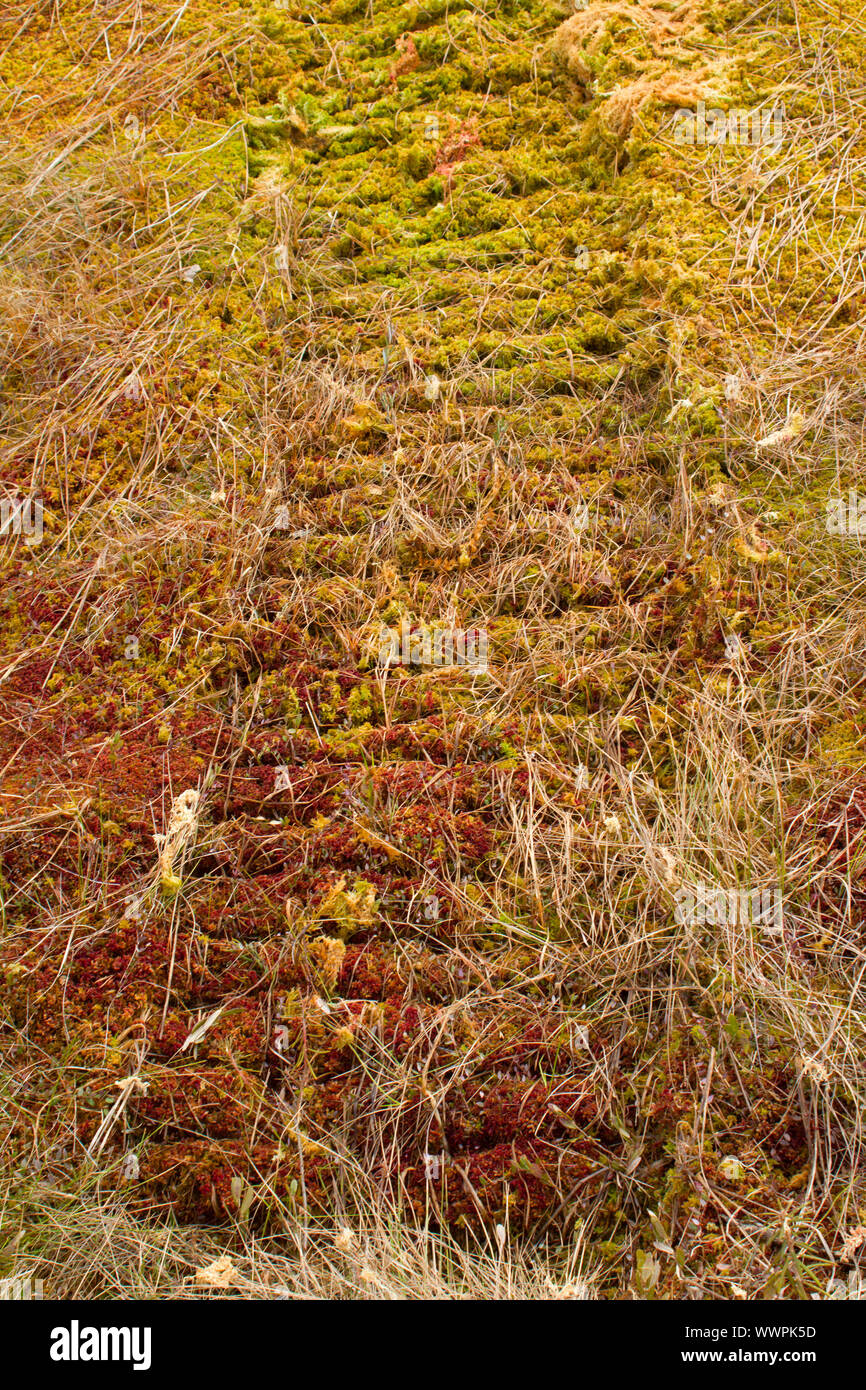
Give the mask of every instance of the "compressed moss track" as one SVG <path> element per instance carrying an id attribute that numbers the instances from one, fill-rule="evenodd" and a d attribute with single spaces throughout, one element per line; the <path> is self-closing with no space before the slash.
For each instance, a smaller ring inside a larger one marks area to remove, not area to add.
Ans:
<path id="1" fill-rule="evenodd" d="M 47 544 L 4 554 L 3 812 L 4 964 L 10 1066 L 28 1080 L 9 1135 L 22 1166 L 31 1161 L 27 1106 L 49 1106 L 37 1162 L 64 1182 L 86 1155 L 140 1215 L 276 1226 L 279 1212 L 324 1221 L 365 1192 L 387 1192 L 432 1224 L 542 1236 L 588 1220 L 615 1290 L 638 1244 L 680 1224 L 689 1268 L 714 1269 L 738 1186 L 722 1157 L 740 1155 L 761 1190 L 755 1204 L 781 1222 L 807 1181 L 816 1141 L 791 1040 L 742 1009 L 709 941 L 682 943 L 632 820 L 658 826 L 708 688 L 730 698 L 729 632 L 749 640 L 757 683 L 771 687 L 792 602 L 805 623 L 823 611 L 822 583 L 785 565 L 780 549 L 802 520 L 802 496 L 777 461 L 763 464 L 722 375 L 769 352 L 776 330 L 754 284 L 717 288 L 731 272 L 725 225 L 741 205 L 741 186 L 710 197 L 694 151 L 672 145 L 671 116 L 688 99 L 754 107 L 775 99 L 795 17 L 779 7 L 775 33 L 749 29 L 744 5 L 591 4 L 575 13 L 539 0 L 371 5 L 332 0 L 310 13 L 291 4 L 227 16 L 190 6 L 175 37 L 212 33 L 176 102 L 162 108 L 157 86 L 115 98 L 110 188 L 85 206 L 86 244 L 32 251 L 46 316 L 15 327 L 19 375 L 1 474 L 9 489 L 41 484 Z M 379 627 L 485 629 L 490 670 L 382 667 L 376 657 Z M 64 42 L 47 18 L 15 41 L 13 61 L 47 53 L 65 99 L 20 139 L 62 128 L 96 59 L 82 13 Z M 94 293 L 117 297 L 83 335 L 105 361 L 98 380 L 82 337 L 45 348 L 51 313 L 66 313 L 85 272 Z M 825 309 L 814 263 L 780 252 L 776 293 L 792 323 Z M 200 792 L 194 827 L 166 881 L 156 862 L 177 796 Z M 103 135 L 72 153 L 52 192 L 93 186 Z M 743 748 L 758 757 L 763 697 L 743 717 Z M 825 1141 L 844 1150 L 845 1108 L 822 1111 Z M 33 432 L 50 395 L 52 440 L 66 439 L 64 462 Z M 761 1265 L 763 1288 L 790 1288 L 786 1256 Z M 731 350 L 730 322 L 752 308 L 748 350 Z M 4 231 L 22 234 L 36 186 L 22 170 L 22 212 Z M 793 943 L 809 970 L 820 968 L 814 936 Z M 789 756 L 807 756 L 808 729 L 790 727 Z M 132 113 L 142 137 L 130 152 L 117 132 Z M 197 159 L 177 155 L 182 132 L 196 135 Z M 753 823 L 778 831 L 772 797 Z M 189 221 L 161 216 L 162 189 Z M 741 175 L 735 150 L 717 178 Z"/>

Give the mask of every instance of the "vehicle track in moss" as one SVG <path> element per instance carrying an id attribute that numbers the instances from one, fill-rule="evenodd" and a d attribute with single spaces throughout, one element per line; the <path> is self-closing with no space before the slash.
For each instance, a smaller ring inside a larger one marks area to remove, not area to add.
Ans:
<path id="1" fill-rule="evenodd" d="M 258 12 L 251 60 L 214 62 L 186 97 L 192 115 L 236 133 L 191 176 L 218 188 L 187 244 L 198 265 L 185 350 L 79 430 L 73 475 L 44 487 L 52 541 L 96 488 L 104 509 L 34 582 L 20 556 L 10 562 L 2 756 L 8 767 L 3 877 L 9 893 L 6 998 L 20 1067 L 38 1057 L 63 1098 L 56 1128 L 103 1165 L 138 1213 L 273 1226 L 280 1210 L 324 1220 L 368 1189 L 394 1191 L 418 1217 L 458 1228 L 540 1235 L 588 1221 L 614 1290 L 637 1249 L 679 1222 L 686 1266 L 712 1267 L 735 1194 L 721 1152 L 743 1154 L 761 1190 L 749 1215 L 787 1212 L 814 1159 L 816 1118 L 805 1113 L 802 1069 L 777 1024 L 743 1023 L 711 939 L 682 941 L 673 928 L 662 811 L 711 692 L 726 713 L 742 681 L 725 643 L 734 628 L 751 640 L 753 683 L 738 711 L 744 756 L 760 757 L 766 691 L 776 692 L 780 645 L 792 622 L 823 616 L 821 583 L 781 554 L 804 517 L 784 458 L 764 467 L 721 379 L 736 368 L 713 279 L 728 272 L 737 151 L 716 175 L 728 191 L 714 205 L 669 131 L 684 83 L 720 83 L 731 104 L 773 100 L 780 39 L 747 30 L 744 6 L 590 5 L 578 28 L 550 3 L 356 5 L 336 0 L 310 16 L 291 7 Z M 376 655 L 381 625 L 486 630 L 490 670 L 383 668 Z M 156 539 L 113 524 L 112 501 L 128 488 L 161 408 L 173 434 L 153 455 Z M 203 798 L 176 896 L 159 889 L 155 842 L 179 793 L 191 787 Z M 795 321 L 819 291 L 786 250 L 776 291 Z M 822 1143 L 844 1149 L 849 1099 L 821 1113 Z M 4 458 L 4 481 L 24 487 L 39 449 Z M 772 791 L 748 809 L 756 837 L 777 812 Z M 728 288 L 725 315 L 755 304 L 755 285 Z M 757 313 L 750 353 L 758 360 L 775 334 Z M 815 939 L 806 933 L 791 949 L 815 969 Z M 176 271 L 152 302 L 180 304 Z M 12 1134 L 23 1156 L 30 1140 L 22 1116 Z M 703 1135 L 711 1081 L 714 1139 Z M 655 83 L 643 106 L 629 84 Z M 761 1279 L 788 1278 L 769 1258 Z M 802 728 L 788 747 L 809 756 Z M 673 1297 L 684 1265 L 665 1274 Z"/>

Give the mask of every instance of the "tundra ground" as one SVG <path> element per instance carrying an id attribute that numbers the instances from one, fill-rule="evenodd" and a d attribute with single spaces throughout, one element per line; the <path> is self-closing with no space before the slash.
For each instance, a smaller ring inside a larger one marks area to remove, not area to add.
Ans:
<path id="1" fill-rule="evenodd" d="M 0 1274 L 41 1276 L 55 1296 L 237 1296 L 809 1299 L 857 1289 L 866 1233 L 861 1124 L 866 1046 L 866 563 L 855 515 L 864 469 L 865 25 L 855 0 L 765 4 L 590 0 L 577 10 L 543 0 L 333 0 L 226 8 L 212 0 L 13 3 L 0 16 L 0 482 L 4 498 L 40 501 L 42 538 L 9 524 L 0 540 L 0 792 L 2 1036 Z M 705 108 L 785 113 L 779 141 L 684 144 L 680 113 Z M 485 634 L 486 667 L 425 664 L 423 640 L 454 631 Z M 780 917 L 730 909 L 756 891 L 779 894 Z M 382 661 L 382 628 L 411 634 L 408 660 Z"/>

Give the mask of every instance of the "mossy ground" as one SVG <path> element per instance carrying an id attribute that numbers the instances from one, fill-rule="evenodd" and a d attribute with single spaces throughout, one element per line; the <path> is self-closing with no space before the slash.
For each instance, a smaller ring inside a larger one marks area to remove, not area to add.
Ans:
<path id="1" fill-rule="evenodd" d="M 554 1265 L 577 1241 L 604 1297 L 810 1297 L 856 1257 L 866 1209 L 861 1177 L 864 752 L 862 551 L 824 533 L 824 500 L 863 478 L 863 23 L 846 0 L 832 26 L 819 5 L 680 4 L 393 3 L 223 8 L 196 0 L 187 8 L 68 5 L 60 17 L 25 5 L 4 20 L 3 433 L 0 471 L 5 491 L 44 499 L 43 544 L 3 541 L 2 859 L 8 1253 L 45 1259 L 45 1205 L 86 1188 L 147 1222 L 206 1223 L 272 1240 L 299 1226 L 324 1240 L 374 1193 L 432 1230 L 543 1245 Z M 779 150 L 676 146 L 671 123 L 686 94 L 734 108 L 786 102 L 786 136 Z M 378 666 L 375 634 L 400 622 L 487 630 L 489 673 Z M 692 882 L 783 885 L 785 929 L 676 923 L 674 890 Z M 193 787 L 201 797 L 194 833 L 161 883 L 157 844 L 178 794 Z"/>

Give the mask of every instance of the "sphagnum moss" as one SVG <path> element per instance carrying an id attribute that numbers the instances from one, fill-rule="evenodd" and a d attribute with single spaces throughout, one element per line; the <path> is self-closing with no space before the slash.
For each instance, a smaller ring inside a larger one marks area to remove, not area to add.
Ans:
<path id="1" fill-rule="evenodd" d="M 89 1198 L 93 1167 L 149 1240 L 168 1207 L 182 1223 L 216 1222 L 239 1260 L 247 1237 L 304 1221 L 315 1238 L 386 1186 L 404 1219 L 477 1252 L 476 1236 L 503 1225 L 511 1242 L 578 1240 L 602 1296 L 802 1297 L 822 1292 L 866 1216 L 858 1174 L 863 1024 L 850 985 L 863 951 L 860 548 L 824 534 L 823 498 L 858 484 L 863 410 L 858 208 L 863 196 L 862 51 L 840 24 L 832 80 L 821 13 L 809 4 L 778 12 L 771 30 L 742 7 L 591 3 L 572 16 L 546 2 L 356 6 L 342 2 L 231 15 L 201 1 L 187 8 L 168 46 L 144 48 L 170 13 L 147 4 L 131 57 L 87 5 L 9 29 L 6 82 L 32 99 L 12 109 L 3 154 L 3 373 L 11 408 L 0 447 L 3 487 L 45 499 L 44 543 L 3 542 L 3 955 L 11 1089 L 6 1103 L 9 1241 L 70 1289 L 70 1250 L 39 1217 L 55 1188 Z M 486 628 L 490 670 L 383 668 L 370 653 L 370 632 L 405 618 L 418 628 Z M 674 891 L 697 880 L 736 887 L 744 874 L 785 885 L 786 927 L 675 921 Z M 699 101 L 734 108 L 786 102 L 785 140 L 778 150 L 677 145 L 674 113 Z M 183 792 L 198 793 L 197 824 L 160 895 L 157 836 Z M 88 1293 L 112 1286 L 105 1253 L 89 1246 Z"/>

